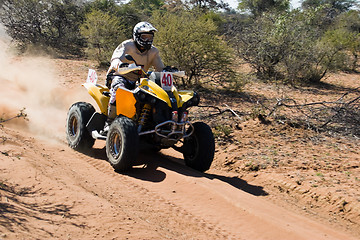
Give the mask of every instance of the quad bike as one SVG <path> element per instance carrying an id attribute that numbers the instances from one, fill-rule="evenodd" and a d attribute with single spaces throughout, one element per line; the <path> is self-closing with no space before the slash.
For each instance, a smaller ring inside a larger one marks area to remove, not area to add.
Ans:
<path id="1" fill-rule="evenodd" d="M 83 85 L 99 106 L 100 112 L 96 112 L 94 107 L 90 103 L 82 102 L 74 103 L 70 108 L 67 115 L 66 132 L 68 144 L 72 148 L 79 151 L 85 151 L 92 148 L 96 139 L 106 140 L 106 153 L 110 163 L 116 171 L 126 171 L 134 166 L 138 155 L 140 145 L 143 141 L 156 151 L 170 147 L 182 153 L 187 166 L 202 172 L 209 169 L 214 157 L 215 147 L 213 134 L 210 127 L 202 122 L 191 123 L 188 119 L 189 108 L 198 105 L 200 100 L 199 96 L 195 91 L 177 90 L 173 83 L 173 76 L 184 76 L 184 72 L 177 71 L 171 72 L 159 72 L 145 73 L 140 66 L 137 66 L 135 60 L 127 54 L 127 58 L 134 62 L 127 67 L 119 69 L 115 74 L 124 74 L 134 71 L 142 71 L 143 76 L 135 89 L 131 90 L 120 87 L 116 93 L 116 107 L 117 117 L 108 127 L 106 123 L 110 96 L 108 87 L 96 83 L 98 77 L 91 76 Z"/>

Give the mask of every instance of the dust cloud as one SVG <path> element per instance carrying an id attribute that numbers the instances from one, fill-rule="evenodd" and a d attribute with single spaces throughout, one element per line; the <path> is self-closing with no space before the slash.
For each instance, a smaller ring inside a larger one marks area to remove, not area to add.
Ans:
<path id="1" fill-rule="evenodd" d="M 64 139 L 66 114 L 68 105 L 63 102 L 62 97 L 66 91 L 60 87 L 55 71 L 55 65 L 46 57 L 18 57 L 9 51 L 9 42 L 2 39 L 0 41 L 0 86 L 0 118 L 5 120 L 15 116 L 23 109 L 27 116 L 27 120 L 20 118 L 4 122 L 3 125 L 12 125 L 24 130 L 29 130 L 33 133 L 53 139 Z"/>

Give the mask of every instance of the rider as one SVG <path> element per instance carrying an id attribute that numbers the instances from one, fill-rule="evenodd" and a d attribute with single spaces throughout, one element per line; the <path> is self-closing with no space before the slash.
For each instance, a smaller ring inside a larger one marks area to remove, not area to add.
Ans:
<path id="1" fill-rule="evenodd" d="M 131 55 L 138 65 L 142 66 L 143 70 L 146 72 L 152 65 L 155 69 L 155 71 L 161 71 L 164 69 L 164 65 L 160 57 L 158 49 L 152 45 L 155 31 L 158 31 L 149 22 L 140 22 L 133 28 L 133 39 L 126 40 L 117 47 L 113 53 L 111 60 L 111 65 L 107 73 L 106 85 L 110 88 L 110 98 L 108 110 L 108 122 L 111 122 L 116 116 L 116 91 L 119 87 L 123 87 L 132 90 L 135 88 L 136 81 L 140 79 L 141 76 L 132 72 L 127 74 L 114 76 L 113 73 L 117 71 L 121 67 L 125 67 L 132 62 L 126 59 L 125 56 L 127 54 Z"/>

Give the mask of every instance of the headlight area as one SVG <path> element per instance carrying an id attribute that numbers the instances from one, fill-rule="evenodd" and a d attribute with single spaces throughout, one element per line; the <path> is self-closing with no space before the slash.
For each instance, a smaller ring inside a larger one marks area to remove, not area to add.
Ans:
<path id="1" fill-rule="evenodd" d="M 136 100 L 140 103 L 147 103 L 153 105 L 155 105 L 158 100 L 156 97 L 150 94 L 144 90 L 140 89 L 138 89 L 134 92 L 134 96 Z"/>
<path id="2" fill-rule="evenodd" d="M 136 89 L 134 93 L 134 96 L 137 101 L 137 110 L 142 109 L 143 105 L 146 104 L 150 104 L 151 106 L 151 111 L 150 116 L 152 119 L 151 123 L 152 122 L 156 125 L 163 122 L 171 119 L 171 109 L 166 102 L 163 101 L 154 96 L 150 93 L 145 90 L 141 89 Z"/>

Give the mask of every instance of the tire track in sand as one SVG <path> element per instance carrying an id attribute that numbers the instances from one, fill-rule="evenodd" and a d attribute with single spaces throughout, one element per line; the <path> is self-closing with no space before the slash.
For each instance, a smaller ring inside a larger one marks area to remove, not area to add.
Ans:
<path id="1" fill-rule="evenodd" d="M 137 218 L 153 226 L 157 232 L 162 232 L 164 237 L 179 239 L 240 239 L 240 237 L 232 234 L 213 223 L 207 221 L 200 217 L 193 214 L 177 204 L 159 195 L 155 192 L 135 182 L 132 176 L 116 173 L 112 168 L 109 163 L 98 158 L 94 158 L 91 156 L 76 152 L 74 154 L 80 159 L 85 161 L 102 173 L 109 177 L 105 182 L 109 182 L 106 191 L 99 191 L 99 189 L 88 186 L 81 186 L 91 191 L 96 192 L 99 196 L 116 205 L 123 204 L 117 199 L 117 195 L 126 195 L 126 197 L 135 201 L 132 205 L 127 206 L 121 209 L 131 215 L 136 215 Z M 92 154 L 98 157 L 104 158 L 105 151 L 103 151 L 103 155 L 98 153 L 102 150 L 95 150 L 97 152 Z M 195 231 L 196 236 L 192 235 Z M 134 169 L 135 172 L 140 169 Z"/>

